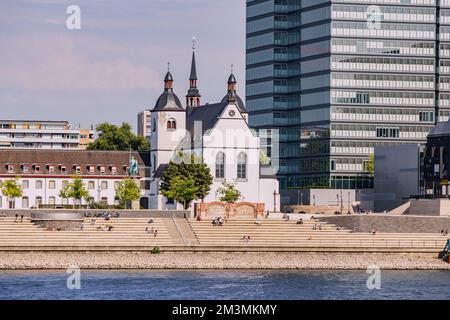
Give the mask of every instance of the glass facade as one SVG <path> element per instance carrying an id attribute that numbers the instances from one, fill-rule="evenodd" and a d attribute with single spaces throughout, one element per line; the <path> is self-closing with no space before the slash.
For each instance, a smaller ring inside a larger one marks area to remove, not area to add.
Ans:
<path id="1" fill-rule="evenodd" d="M 450 112 L 450 0 L 247 0 L 247 71 L 246 104 L 250 114 L 250 125 L 258 129 L 265 129 L 263 148 L 271 155 L 271 140 L 267 133 L 279 132 L 279 176 L 281 189 L 322 187 L 327 188 L 370 188 L 374 185 L 367 169 L 369 158 L 377 146 L 405 143 L 423 143 L 436 121 L 448 121 Z"/>

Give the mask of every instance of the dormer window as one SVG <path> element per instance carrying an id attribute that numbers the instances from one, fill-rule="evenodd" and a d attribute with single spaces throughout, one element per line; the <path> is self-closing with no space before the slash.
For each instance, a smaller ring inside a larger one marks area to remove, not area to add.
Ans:
<path id="1" fill-rule="evenodd" d="M 117 167 L 116 166 L 112 166 L 111 169 L 111 173 L 113 174 L 117 174 Z"/>
<path id="2" fill-rule="evenodd" d="M 14 173 L 14 165 L 10 164 L 8 164 L 7 167 L 7 172 L 10 173 Z"/>
<path id="3" fill-rule="evenodd" d="M 35 165 L 34 167 L 34 171 L 35 173 L 39 173 L 40 171 L 40 166 L 39 165 Z"/>
<path id="4" fill-rule="evenodd" d="M 48 172 L 50 173 L 54 173 L 55 171 L 55 167 L 53 165 L 49 165 L 48 168 Z"/>
<path id="5" fill-rule="evenodd" d="M 89 166 L 88 167 L 89 173 L 91 174 L 95 173 L 95 166 L 91 165 Z"/>
<path id="6" fill-rule="evenodd" d="M 24 173 L 28 173 L 29 171 L 29 165 L 24 164 L 23 166 L 22 164 L 22 172 Z"/>
<path id="7" fill-rule="evenodd" d="M 167 122 L 167 129 L 168 131 L 172 131 L 176 130 L 176 123 L 175 119 L 169 119 Z"/>
<path id="8" fill-rule="evenodd" d="M 66 166 L 61 166 L 60 169 L 62 174 L 65 174 L 66 172 Z"/>
<path id="9" fill-rule="evenodd" d="M 106 172 L 106 167 L 104 166 L 100 166 L 100 173 L 103 174 Z"/>
<path id="10" fill-rule="evenodd" d="M 81 166 L 77 165 L 75 166 L 74 167 L 75 171 L 77 174 L 81 173 Z"/>

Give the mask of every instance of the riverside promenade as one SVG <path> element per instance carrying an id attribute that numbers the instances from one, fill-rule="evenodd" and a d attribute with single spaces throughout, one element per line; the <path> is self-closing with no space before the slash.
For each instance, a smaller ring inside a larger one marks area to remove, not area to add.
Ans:
<path id="1" fill-rule="evenodd" d="M 267 269 L 355 269 L 366 268 L 371 263 L 387 269 L 448 269 L 450 265 L 437 259 L 438 252 L 442 250 L 449 236 L 443 236 L 438 228 L 447 224 L 447 220 L 439 221 L 434 230 L 418 233 L 403 229 L 399 232 L 384 232 L 380 230 L 375 234 L 368 232 L 358 232 L 342 227 L 336 217 L 331 224 L 326 217 L 312 220 L 305 220 L 301 223 L 279 219 L 241 219 L 229 220 L 221 226 L 213 226 L 211 219 L 200 221 L 179 216 L 167 217 L 154 217 L 138 215 L 132 215 L 108 220 L 85 218 L 79 230 L 61 231 L 50 230 L 37 226 L 26 216 L 21 222 L 10 216 L 0 218 L 0 269 L 43 269 L 66 268 L 70 264 L 96 269 L 160 268 Z"/>

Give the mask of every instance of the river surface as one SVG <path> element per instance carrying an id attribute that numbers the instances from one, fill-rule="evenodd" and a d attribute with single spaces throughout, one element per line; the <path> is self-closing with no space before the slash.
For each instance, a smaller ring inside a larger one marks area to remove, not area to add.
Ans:
<path id="1" fill-rule="evenodd" d="M 368 289 L 367 282 L 371 275 L 363 271 L 191 271 L 81 271 L 79 279 L 75 274 L 69 274 L 64 271 L 40 271 L 0 272 L 0 299 L 68 299 L 72 300 L 98 299 L 102 300 L 115 299 L 126 299 L 149 300 L 159 299 L 216 300 L 295 300 L 310 299 L 314 300 L 335 299 L 403 299 L 441 299 L 450 300 L 450 271 L 381 271 L 380 282 L 371 281 L 372 284 L 380 283 L 381 289 Z"/>

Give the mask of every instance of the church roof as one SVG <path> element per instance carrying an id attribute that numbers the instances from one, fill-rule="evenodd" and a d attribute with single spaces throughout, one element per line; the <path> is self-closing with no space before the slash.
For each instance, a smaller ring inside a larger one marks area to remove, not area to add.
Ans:
<path id="1" fill-rule="evenodd" d="M 245 105 L 243 101 L 237 94 L 233 94 L 233 95 L 235 98 L 235 103 L 241 113 L 248 113 L 248 111 L 246 109 Z M 231 93 L 227 93 L 223 99 L 222 98 L 222 103 L 228 102 L 230 97 Z"/>
<path id="2" fill-rule="evenodd" d="M 187 129 L 193 133 L 194 129 L 194 124 L 197 120 L 202 122 L 202 132 L 204 133 L 214 127 L 219 118 L 219 117 L 228 104 L 228 102 L 220 102 L 222 103 L 211 104 L 207 104 L 202 106 L 196 107 L 187 107 L 187 119 L 186 123 Z"/>
<path id="3" fill-rule="evenodd" d="M 433 128 L 428 137 L 448 136 L 450 136 L 450 122 L 438 122 L 434 128 Z"/>
<path id="4" fill-rule="evenodd" d="M 152 109 L 153 113 L 155 111 L 185 111 L 179 99 L 174 92 L 170 90 L 167 90 L 161 94 L 156 103 L 154 108 Z"/>

